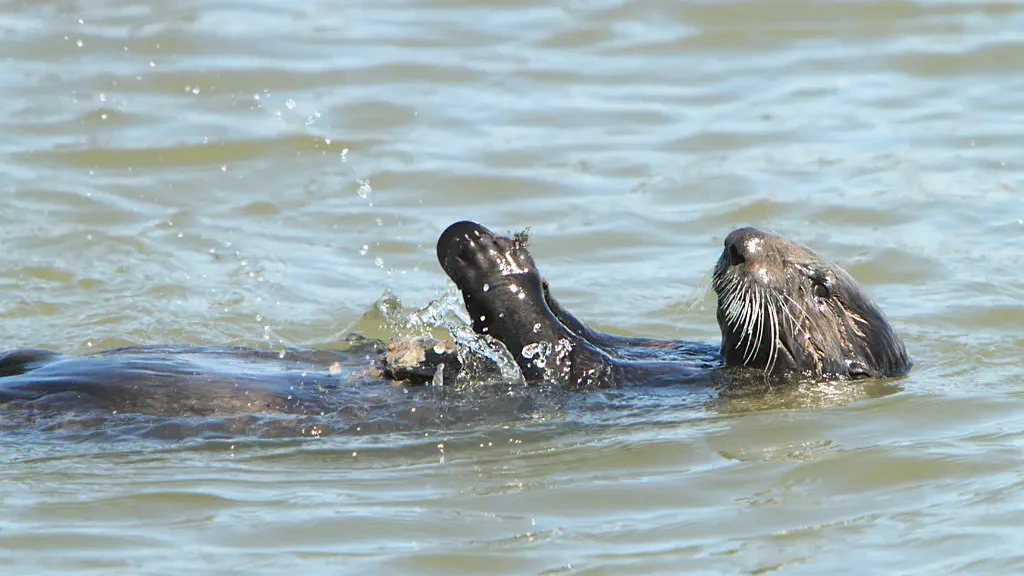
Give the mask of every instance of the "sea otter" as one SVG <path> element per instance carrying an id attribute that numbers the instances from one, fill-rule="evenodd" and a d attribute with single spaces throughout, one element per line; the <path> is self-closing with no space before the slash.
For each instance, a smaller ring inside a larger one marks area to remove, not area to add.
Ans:
<path id="1" fill-rule="evenodd" d="M 879 308 L 844 270 L 826 261 L 804 245 L 752 228 L 737 229 L 726 237 L 723 251 L 714 268 L 713 287 L 718 297 L 717 316 L 722 335 L 720 347 L 684 341 L 621 337 L 599 332 L 586 326 L 556 302 L 528 250 L 526 235 L 498 236 L 477 223 L 465 221 L 453 224 L 443 232 L 436 247 L 440 265 L 460 289 L 475 332 L 496 338 L 509 350 L 528 382 L 550 381 L 572 389 L 604 388 L 635 383 L 672 383 L 706 379 L 709 373 L 721 367 L 754 370 L 776 380 L 824 380 L 892 377 L 906 373 L 911 365 L 905 346 Z"/>
<path id="2" fill-rule="evenodd" d="M 624 337 L 597 332 L 558 305 L 527 249 L 525 235 L 502 237 L 473 222 L 457 222 L 444 231 L 437 244 L 438 261 L 460 289 L 475 331 L 498 339 L 514 357 L 527 383 L 552 382 L 574 390 L 631 384 L 673 384 L 702 380 L 723 367 L 745 367 L 772 377 L 829 379 L 895 376 L 911 367 L 904 345 L 878 308 L 846 273 L 797 243 L 747 227 L 729 234 L 714 273 L 722 346 L 693 342 Z M 43 350 L 23 349 L 0 354 L 0 407 L 53 411 L 90 409 L 160 415 L 253 413 L 257 412 L 319 414 L 341 410 L 368 386 L 390 380 L 412 385 L 450 381 L 463 366 L 454 345 L 427 337 L 397 337 L 389 343 L 354 336 L 333 350 L 272 350 L 234 347 L 148 346 L 113 349 L 84 356 L 66 356 Z"/>

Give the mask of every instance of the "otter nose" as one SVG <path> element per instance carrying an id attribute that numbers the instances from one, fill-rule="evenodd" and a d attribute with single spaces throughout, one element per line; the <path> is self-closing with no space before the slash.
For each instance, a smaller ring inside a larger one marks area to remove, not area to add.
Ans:
<path id="1" fill-rule="evenodd" d="M 764 241 L 769 235 L 755 228 L 746 227 L 735 230 L 728 235 L 724 242 L 724 254 L 729 264 L 735 266 L 756 260 L 763 248 Z"/>

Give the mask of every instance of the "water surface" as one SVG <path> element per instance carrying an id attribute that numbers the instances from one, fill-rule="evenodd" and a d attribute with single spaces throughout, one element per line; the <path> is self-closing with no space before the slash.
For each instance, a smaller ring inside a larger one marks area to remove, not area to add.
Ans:
<path id="1" fill-rule="evenodd" d="M 354 330 L 384 338 L 395 331 L 374 304 L 391 294 L 412 310 L 445 296 L 451 288 L 434 259 L 433 241 L 453 220 L 476 219 L 499 231 L 531 228 L 533 252 L 562 304 L 598 328 L 624 333 L 714 341 L 718 335 L 707 290 L 709 271 L 728 231 L 755 224 L 804 242 L 848 269 L 874 295 L 906 340 L 916 368 L 891 388 L 773 391 L 758 397 L 716 399 L 672 389 L 554 398 L 536 410 L 507 405 L 480 417 L 355 430 L 266 423 L 208 434 L 148 421 L 112 430 L 72 419 L 42 427 L 0 416 L 0 566 L 5 574 L 356 573 L 936 573 L 1007 574 L 1024 570 L 1024 457 L 1022 254 L 1024 7 L 1016 2 L 740 0 L 728 2 L 641 0 L 494 3 L 448 0 L 133 3 L 120 0 L 64 0 L 0 4 L 0 342 L 80 353 L 140 342 L 329 347 Z"/>

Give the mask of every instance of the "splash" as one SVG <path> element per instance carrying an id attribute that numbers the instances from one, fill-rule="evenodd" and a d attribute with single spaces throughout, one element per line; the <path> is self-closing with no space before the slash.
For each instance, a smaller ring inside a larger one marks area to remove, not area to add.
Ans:
<path id="1" fill-rule="evenodd" d="M 456 345 L 458 357 L 464 368 L 454 379 L 457 386 L 464 386 L 484 378 L 493 379 L 497 370 L 497 377 L 504 381 L 512 383 L 522 383 L 523 379 L 515 360 L 501 343 L 487 335 L 478 335 L 472 330 L 470 320 L 462 305 L 461 296 L 453 286 L 444 293 L 421 308 L 406 312 L 399 298 L 389 290 L 377 301 L 376 307 L 382 318 L 381 328 L 389 333 L 408 335 L 431 335 L 438 336 L 437 331 L 447 332 Z M 449 382 L 449 375 L 439 375 L 439 379 Z"/>

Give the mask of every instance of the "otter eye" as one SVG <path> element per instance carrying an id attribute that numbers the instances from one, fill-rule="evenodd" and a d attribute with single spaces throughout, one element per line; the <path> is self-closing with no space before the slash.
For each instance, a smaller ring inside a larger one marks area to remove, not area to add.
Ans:
<path id="1" fill-rule="evenodd" d="M 813 295 L 818 298 L 827 299 L 831 297 L 831 292 L 827 285 L 822 282 L 816 282 L 813 287 Z"/>

